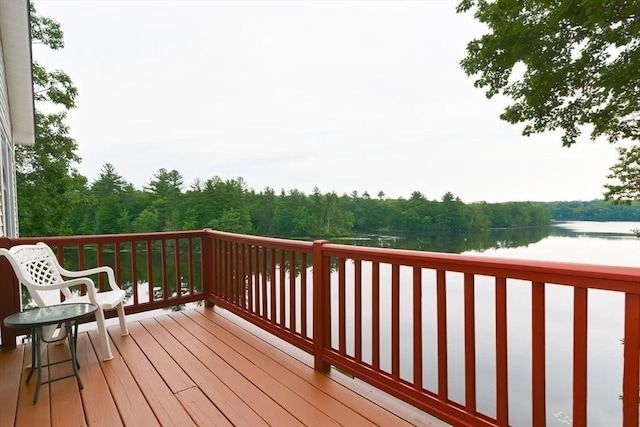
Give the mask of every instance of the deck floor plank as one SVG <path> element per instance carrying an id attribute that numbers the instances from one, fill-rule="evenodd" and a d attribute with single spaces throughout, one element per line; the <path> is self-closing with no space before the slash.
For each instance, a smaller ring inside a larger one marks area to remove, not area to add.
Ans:
<path id="1" fill-rule="evenodd" d="M 101 363 L 103 373 L 121 417 L 123 424 L 131 426 L 136 426 L 143 425 L 151 427 L 160 425 L 132 375 L 117 348 L 111 342 L 111 347 L 114 358 L 109 361 Z M 95 330 L 89 332 L 90 341 L 93 347 L 101 348 L 99 339 Z"/>
<path id="2" fill-rule="evenodd" d="M 180 391 L 176 395 L 179 400 L 195 422 L 201 426 L 207 426 L 232 427 L 233 425 L 204 394 L 199 388 L 195 387 Z"/>
<path id="3" fill-rule="evenodd" d="M 100 363 L 100 355 L 95 350 L 91 343 L 87 334 L 79 334 L 77 348 L 77 356 L 81 367 L 80 374 L 84 387 L 81 393 L 85 414 L 86 422 L 89 427 L 117 427 L 123 425 L 119 412 L 104 375 Z"/>
<path id="4" fill-rule="evenodd" d="M 227 344 L 273 377 L 284 384 L 292 391 L 319 410 L 336 420 L 338 424 L 345 425 L 372 426 L 376 424 L 354 411 L 342 402 L 329 395 L 319 388 L 301 378 L 294 373 L 260 351 L 232 334 L 209 318 L 196 311 L 184 312 L 189 317 L 201 326 L 212 333 L 219 341 Z M 276 355 L 276 359 L 282 359 L 282 355 Z"/>
<path id="5" fill-rule="evenodd" d="M 39 393 L 38 402 L 34 405 L 32 401 L 36 387 L 37 376 L 37 372 L 34 372 L 29 382 L 25 382 L 30 369 L 23 369 L 20 381 L 21 386 L 20 389 L 16 417 L 16 427 L 26 427 L 51 425 L 49 394 L 49 384 L 45 384 L 41 385 Z M 30 346 L 24 352 L 24 358 L 23 367 L 31 364 L 30 357 L 31 353 Z M 45 381 L 49 378 L 48 368 L 42 368 L 42 380 Z M 48 356 L 45 350 L 42 355 L 42 364 L 48 363 Z"/>
<path id="6" fill-rule="evenodd" d="M 277 379 L 257 365 L 245 355 L 233 348 L 228 344 L 221 340 L 211 331 L 206 328 L 212 325 L 197 323 L 201 318 L 210 323 L 207 319 L 196 314 L 196 320 L 189 315 L 182 313 L 176 313 L 171 316 L 175 318 L 188 318 L 191 323 L 188 330 L 197 335 L 200 340 L 223 359 L 231 363 L 233 367 L 247 377 L 251 382 L 265 393 L 271 396 L 277 403 L 288 411 L 305 425 L 339 426 L 340 424 L 328 414 L 323 412 L 282 383 L 281 377 Z M 320 397 L 321 393 L 317 393 L 315 397 Z M 180 319 L 180 323 L 185 321 Z"/>
<path id="7" fill-rule="evenodd" d="M 0 351 L 0 401 L 3 405 L 0 417 L 0 427 L 87 425 L 91 427 L 121 426 L 188 425 L 231 427 L 236 426 L 379 426 L 436 425 L 431 422 L 422 422 L 421 416 L 409 417 L 390 401 L 363 390 L 355 392 L 349 381 L 315 372 L 309 365 L 306 353 L 279 344 L 279 340 L 261 334 L 227 312 L 205 308 L 199 308 L 129 322 L 130 336 L 121 337 L 117 324 L 108 328 L 114 359 L 103 362 L 96 349 L 100 348 L 96 329 L 80 333 L 78 339 L 78 357 L 84 389 L 79 391 L 74 377 L 41 386 L 38 404 L 32 404 L 36 378 L 25 384 L 30 356 L 30 344 L 20 345 L 17 350 Z M 68 358 L 68 346 L 49 345 L 44 353 L 44 363 Z M 43 369 L 43 379 L 68 373 L 71 368 L 70 362 Z"/>
<path id="8" fill-rule="evenodd" d="M 149 333 L 140 323 L 133 323 L 129 329 L 130 334 L 144 353 L 168 386 L 174 394 L 180 391 L 194 387 L 195 384 L 178 364 Z"/>
<path id="9" fill-rule="evenodd" d="M 51 423 L 53 427 L 86 426 L 86 421 L 76 376 L 53 381 L 50 386 Z M 70 359 L 70 352 L 67 344 L 67 340 L 60 343 L 47 345 L 50 363 L 55 363 Z M 52 378 L 60 378 L 60 377 L 73 374 L 73 367 L 70 360 L 49 367 L 49 373 Z"/>
<path id="10" fill-rule="evenodd" d="M 340 402 L 352 410 L 376 424 L 400 426 L 406 426 L 413 425 L 395 414 L 360 395 L 352 392 L 342 385 L 326 376 L 311 369 L 300 361 L 292 357 L 283 357 L 283 351 L 277 348 L 243 329 L 236 324 L 210 310 L 194 310 L 207 318 L 220 328 L 214 330 L 225 340 L 232 339 L 243 341 L 257 352 L 252 354 L 268 356 L 276 366 L 274 369 L 284 368 L 286 372 L 294 374 L 308 383 L 319 388 L 330 397 Z M 239 348 L 248 349 L 241 343 L 235 343 Z"/>
<path id="11" fill-rule="evenodd" d="M 198 339 L 184 341 L 184 344 L 191 353 L 201 360 L 207 361 L 207 365 L 212 372 L 225 383 L 264 419 L 270 425 L 301 426 L 305 425 L 273 400 L 270 395 L 254 385 L 245 375 L 249 376 L 247 372 L 241 373 L 232 366 L 209 347 L 206 343 L 208 335 L 199 331 L 199 327 L 185 315 L 173 317 L 187 330 Z M 206 342 L 200 341 L 202 338 Z"/>
<path id="12" fill-rule="evenodd" d="M 186 340 L 178 341 L 172 333 L 177 331 L 180 337 L 186 331 L 167 315 L 153 319 L 146 319 L 141 322 L 166 349 L 172 354 L 176 361 L 180 361 L 180 365 L 199 387 L 202 391 L 213 403 L 234 425 L 258 426 L 267 426 L 266 422 L 245 402 L 207 367 L 204 363 L 185 348 L 183 344 Z"/>
<path id="13" fill-rule="evenodd" d="M 23 357 L 25 346 L 19 346 L 16 350 L 10 351 L 0 351 L 0 400 L 3 408 L 0 412 L 0 427 L 12 427 L 15 421 L 21 378 L 21 373 L 23 369 Z"/>
<path id="14" fill-rule="evenodd" d="M 129 336 L 121 337 L 119 327 L 115 326 L 108 329 L 112 340 L 125 361 L 129 369 L 161 425 L 166 426 L 170 425 L 183 426 L 194 426 L 196 425 L 168 387 L 160 375 L 133 339 Z"/>

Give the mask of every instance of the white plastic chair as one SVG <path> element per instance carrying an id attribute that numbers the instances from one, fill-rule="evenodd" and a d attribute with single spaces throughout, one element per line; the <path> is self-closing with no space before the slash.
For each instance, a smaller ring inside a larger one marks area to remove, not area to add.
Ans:
<path id="1" fill-rule="evenodd" d="M 122 336 L 129 335 L 125 319 L 124 306 L 125 291 L 120 289 L 116 282 L 112 267 L 103 266 L 81 271 L 70 271 L 63 268 L 59 263 L 51 248 L 43 242 L 32 245 L 18 245 L 8 249 L 0 248 L 0 254 L 6 257 L 10 262 L 19 281 L 26 286 L 36 304 L 41 307 L 58 303 L 47 301 L 46 294 L 52 291 L 62 292 L 65 298 L 64 303 L 93 303 L 99 307 L 95 314 L 99 338 L 102 344 L 103 360 L 109 360 L 113 358 L 105 324 L 104 309 L 117 308 L 121 332 Z M 106 273 L 111 290 L 99 292 L 89 276 L 98 273 Z M 88 293 L 82 297 L 68 288 L 85 284 Z M 45 333 L 45 337 L 50 338 L 54 333 L 55 327 Z M 66 281 L 64 277 L 72 279 Z"/>

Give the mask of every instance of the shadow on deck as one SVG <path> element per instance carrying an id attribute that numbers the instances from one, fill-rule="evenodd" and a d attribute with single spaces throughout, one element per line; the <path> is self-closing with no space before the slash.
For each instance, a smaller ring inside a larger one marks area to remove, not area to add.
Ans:
<path id="1" fill-rule="evenodd" d="M 0 352 L 0 426 L 63 426 L 78 425 L 101 426 L 152 426 L 156 425 L 245 426 L 271 425 L 276 426 L 370 426 L 435 425 L 428 416 L 358 381 L 333 371 L 327 377 L 311 369 L 312 357 L 279 341 L 257 330 L 220 309 L 198 308 L 129 322 L 130 337 L 121 337 L 117 326 L 109 329 L 113 344 L 114 359 L 103 363 L 96 354 L 97 334 L 95 330 L 80 333 L 78 341 L 78 356 L 84 389 L 79 392 L 74 377 L 41 386 L 39 403 L 32 405 L 35 378 L 25 385 L 26 365 L 30 352 L 28 344 Z M 46 356 L 51 362 L 69 357 L 66 345 L 49 345 Z M 58 376 L 70 370 L 69 362 L 43 369 L 43 374 Z"/>

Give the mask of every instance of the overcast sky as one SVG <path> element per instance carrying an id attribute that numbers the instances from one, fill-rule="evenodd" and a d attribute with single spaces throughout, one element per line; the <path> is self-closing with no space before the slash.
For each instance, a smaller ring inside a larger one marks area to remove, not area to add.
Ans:
<path id="1" fill-rule="evenodd" d="M 455 14 L 457 0 L 391 1 L 159 1 L 33 0 L 39 14 L 59 21 L 65 34 L 66 48 L 55 53 L 35 45 L 33 58 L 49 68 L 66 70 L 79 90 L 76 109 L 69 113 L 68 123 L 79 146 L 79 171 L 93 182 L 103 164 L 112 163 L 119 175 L 141 189 L 160 167 L 181 172 L 186 188 L 196 179 L 243 177 L 250 188 L 298 189 L 310 194 L 315 186 L 323 192 L 347 193 L 368 191 L 375 198 L 381 190 L 389 197 L 408 197 L 417 190 L 430 199 L 440 199 L 448 190 L 465 201 L 588 200 L 602 197 L 605 178 L 616 159 L 616 149 L 605 142 L 582 141 L 571 148 L 562 148 L 559 133 L 523 138 L 521 128 L 502 121 L 498 117 L 507 100 L 488 100 L 459 67 L 467 42 L 483 30 L 470 16 Z"/>

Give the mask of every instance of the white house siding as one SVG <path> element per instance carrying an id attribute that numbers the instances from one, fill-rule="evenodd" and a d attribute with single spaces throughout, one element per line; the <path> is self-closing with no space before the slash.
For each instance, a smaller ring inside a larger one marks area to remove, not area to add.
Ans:
<path id="1" fill-rule="evenodd" d="M 10 197 L 11 189 L 5 184 L 5 176 L 9 174 L 5 169 L 5 159 L 11 145 L 10 138 L 11 132 L 6 80 L 6 75 L 4 63 L 4 55 L 1 40 L 0 43 L 0 236 L 11 236 L 7 229 L 5 221 L 7 217 L 7 207 L 12 205 L 12 202 L 6 203 Z"/>
<path id="2" fill-rule="evenodd" d="M 18 237 L 17 196 L 14 145 L 34 145 L 35 139 L 34 102 L 31 69 L 31 44 L 29 24 L 29 0 L 0 0 L 0 236 Z"/>
<path id="3" fill-rule="evenodd" d="M 18 233 L 17 202 L 14 146 L 9 136 L 12 135 L 7 93 L 6 76 L 4 64 L 4 58 L 1 41 L 0 44 L 0 191 L 0 236 L 17 237 Z"/>

